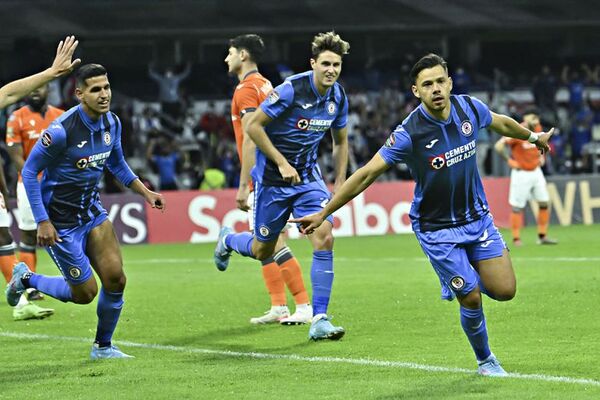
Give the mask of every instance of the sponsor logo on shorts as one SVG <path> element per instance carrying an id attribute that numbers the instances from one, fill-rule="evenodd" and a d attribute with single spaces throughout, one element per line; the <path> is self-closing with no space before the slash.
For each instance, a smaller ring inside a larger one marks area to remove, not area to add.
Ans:
<path id="1" fill-rule="evenodd" d="M 462 289 L 464 287 L 465 283 L 463 278 L 459 276 L 456 276 L 452 278 L 450 283 L 453 289 L 458 290 Z"/>
<path id="2" fill-rule="evenodd" d="M 467 120 L 466 120 L 461 123 L 461 131 L 464 136 L 470 136 L 473 132 L 473 126 L 471 122 Z"/>
<path id="3" fill-rule="evenodd" d="M 74 267 L 70 267 L 68 271 L 70 276 L 75 279 L 79 278 L 81 275 L 81 269 L 77 267 L 73 266 Z"/>
<path id="4" fill-rule="evenodd" d="M 263 225 L 259 227 L 259 231 L 262 236 L 268 236 L 270 232 L 269 228 L 264 225 Z"/>

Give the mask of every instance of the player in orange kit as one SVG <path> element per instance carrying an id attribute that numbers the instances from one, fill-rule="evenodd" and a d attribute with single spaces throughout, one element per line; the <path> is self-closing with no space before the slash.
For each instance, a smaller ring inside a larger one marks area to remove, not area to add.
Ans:
<path id="1" fill-rule="evenodd" d="M 9 118 L 7 125 L 6 138 L 9 153 L 19 173 L 17 188 L 18 225 L 21 232 L 19 246 L 19 260 L 25 262 L 34 273 L 37 265 L 36 251 L 36 237 L 37 225 L 33 216 L 21 177 L 21 171 L 26 160 L 34 145 L 42 133 L 54 119 L 61 115 L 64 111 L 47 104 L 48 90 L 47 84 L 31 92 L 25 99 L 26 105 L 13 112 Z"/>
<path id="2" fill-rule="evenodd" d="M 260 36 L 252 34 L 245 34 L 230 40 L 228 54 L 225 60 L 230 74 L 238 77 L 239 81 L 234 93 L 231 105 L 231 116 L 234 129 L 238 153 L 241 162 L 240 183 L 236 199 L 238 208 L 248 212 L 250 230 L 253 230 L 253 195 L 250 171 L 254 165 L 256 147 L 246 134 L 245 129 L 250 119 L 249 114 L 255 111 L 272 90 L 272 84 L 259 73 L 257 66 L 264 51 L 264 42 Z M 306 324 L 312 320 L 312 308 L 309 303 L 309 298 L 303 282 L 302 272 L 299 263 L 285 243 L 284 232 L 279 237 L 274 256 L 262 261 L 263 277 L 271 298 L 271 308 L 261 317 L 251 318 L 250 322 L 254 324 L 280 323 L 286 325 Z M 285 289 L 286 284 L 296 303 L 296 311 L 291 316 L 287 305 Z"/>
<path id="3" fill-rule="evenodd" d="M 535 145 L 525 141 L 513 138 L 503 137 L 495 143 L 495 150 L 506 160 L 511 169 L 509 196 L 509 203 L 512 208 L 510 220 L 514 246 L 521 246 L 520 229 L 522 225 L 523 211 L 528 200 L 532 198 L 537 202 L 539 207 L 538 220 L 538 244 L 557 244 L 558 242 L 546 236 L 550 217 L 549 206 L 549 195 L 547 190 L 545 178 L 541 169 L 544 159 Z M 522 125 L 534 132 L 542 132 L 539 116 L 534 110 L 524 112 Z M 510 158 L 506 151 L 506 146 L 510 147 Z"/>

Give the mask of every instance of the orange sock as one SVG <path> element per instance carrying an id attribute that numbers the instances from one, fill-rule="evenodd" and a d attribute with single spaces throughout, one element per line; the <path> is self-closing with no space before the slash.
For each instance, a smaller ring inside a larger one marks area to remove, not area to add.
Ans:
<path id="1" fill-rule="evenodd" d="M 540 237 L 544 237 L 547 233 L 549 221 L 550 216 L 548 208 L 541 208 L 539 209 L 538 218 L 538 233 Z"/>
<path id="2" fill-rule="evenodd" d="M 262 270 L 263 278 L 271 298 L 271 306 L 281 306 L 287 304 L 284 281 L 283 280 L 278 266 L 271 257 L 261 262 L 263 265 Z"/>
<path id="3" fill-rule="evenodd" d="M 510 216 L 511 228 L 513 239 L 519 239 L 520 237 L 520 230 L 522 223 L 522 213 L 519 212 L 519 213 L 512 211 Z"/>
<path id="4" fill-rule="evenodd" d="M 7 283 L 9 282 L 12 276 L 12 271 L 14 266 L 17 262 L 17 259 L 14 253 L 14 246 L 12 245 L 0 246 L 0 267 Z M 10 246 L 10 249 L 7 248 Z"/>
<path id="5" fill-rule="evenodd" d="M 27 245 L 21 242 L 19 245 L 19 261 L 24 262 L 29 267 L 32 272 L 36 272 L 37 257 L 36 252 L 36 247 L 34 246 Z"/>
<path id="6" fill-rule="evenodd" d="M 283 247 L 274 257 L 277 264 L 279 265 L 283 279 L 294 298 L 296 304 L 309 304 L 309 298 L 303 280 L 302 271 L 299 263 L 293 255 L 288 247 Z"/>

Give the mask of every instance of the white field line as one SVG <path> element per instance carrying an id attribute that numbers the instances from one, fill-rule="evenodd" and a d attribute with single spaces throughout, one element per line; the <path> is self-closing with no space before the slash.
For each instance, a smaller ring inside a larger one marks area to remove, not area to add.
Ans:
<path id="1" fill-rule="evenodd" d="M 334 260 L 339 262 L 368 263 L 378 262 L 387 263 L 427 262 L 426 257 L 388 257 L 380 258 L 374 257 L 370 258 L 360 257 L 335 257 Z M 125 264 L 162 264 L 185 263 L 204 263 L 214 264 L 213 258 L 159 258 L 128 260 L 126 257 Z M 544 262 L 553 261 L 573 263 L 600 262 L 600 257 L 511 257 L 512 261 L 521 263 L 526 262 Z M 248 262 L 255 263 L 256 261 L 250 258 L 239 256 L 234 256 L 235 263 L 242 262 Z M 298 257 L 302 261 L 310 261 L 312 258 L 304 257 Z"/>
<path id="2" fill-rule="evenodd" d="M 206 349 L 191 347 L 141 343 L 125 341 L 115 341 L 115 343 L 124 346 L 155 350 L 197 354 L 221 355 L 226 357 L 264 359 L 314 363 L 324 363 L 347 364 L 371 367 L 375 367 L 420 370 L 428 372 L 442 372 L 460 374 L 476 374 L 475 370 L 420 364 L 409 362 L 375 360 L 377 359 L 328 357 L 313 357 L 290 354 L 277 354 Z M 531 374 L 509 373 L 507 377 L 532 381 L 555 382 L 593 386 L 600 386 L 600 381 L 592 379 L 557 376 L 538 374 Z M 20 339 L 90 343 L 91 339 L 87 338 L 11 332 L 0 332 L 0 337 Z"/>

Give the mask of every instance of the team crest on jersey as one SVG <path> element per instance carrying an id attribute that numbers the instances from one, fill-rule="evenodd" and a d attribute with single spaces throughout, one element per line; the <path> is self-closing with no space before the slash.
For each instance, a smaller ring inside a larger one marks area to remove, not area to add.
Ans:
<path id="1" fill-rule="evenodd" d="M 42 146 L 47 147 L 49 147 L 52 142 L 52 138 L 49 132 L 45 130 L 41 137 L 41 142 Z"/>
<path id="2" fill-rule="evenodd" d="M 70 276 L 75 279 L 79 278 L 81 276 L 81 272 L 80 268 L 73 266 L 74 267 L 70 267 L 68 271 Z"/>
<path id="3" fill-rule="evenodd" d="M 461 123 L 461 131 L 463 135 L 468 137 L 469 136 L 473 133 L 473 127 L 472 123 L 468 120 L 466 120 Z"/>
<path id="4" fill-rule="evenodd" d="M 268 227 L 264 225 L 263 225 L 259 227 L 259 231 L 261 235 L 265 237 L 269 235 L 270 231 Z"/>
<path id="5" fill-rule="evenodd" d="M 432 168 L 438 170 L 444 167 L 446 163 L 446 161 L 444 155 L 440 155 L 430 159 L 430 164 Z"/>
<path id="6" fill-rule="evenodd" d="M 274 89 L 268 97 L 268 101 L 271 105 L 272 104 L 276 103 L 279 99 L 280 97 L 278 93 L 277 93 Z"/>
<path id="7" fill-rule="evenodd" d="M 307 130 L 310 124 L 309 125 L 309 120 L 304 118 L 302 118 L 297 121 L 297 128 L 303 130 Z"/>
<path id="8" fill-rule="evenodd" d="M 105 144 L 107 146 L 111 144 L 112 139 L 111 135 L 109 131 L 105 131 L 103 135 L 103 140 Z"/>
<path id="9" fill-rule="evenodd" d="M 384 146 L 387 147 L 393 147 L 395 143 L 395 136 L 393 132 L 388 138 L 385 143 Z"/>
<path id="10" fill-rule="evenodd" d="M 326 109 L 327 107 L 327 110 L 328 114 L 333 115 L 336 113 L 337 108 L 335 102 L 332 102 L 332 101 L 328 103 Z"/>
<path id="11" fill-rule="evenodd" d="M 464 287 L 465 283 L 464 279 L 462 277 L 458 276 L 454 276 L 451 280 L 451 284 L 452 288 L 456 290 L 460 290 Z"/>

